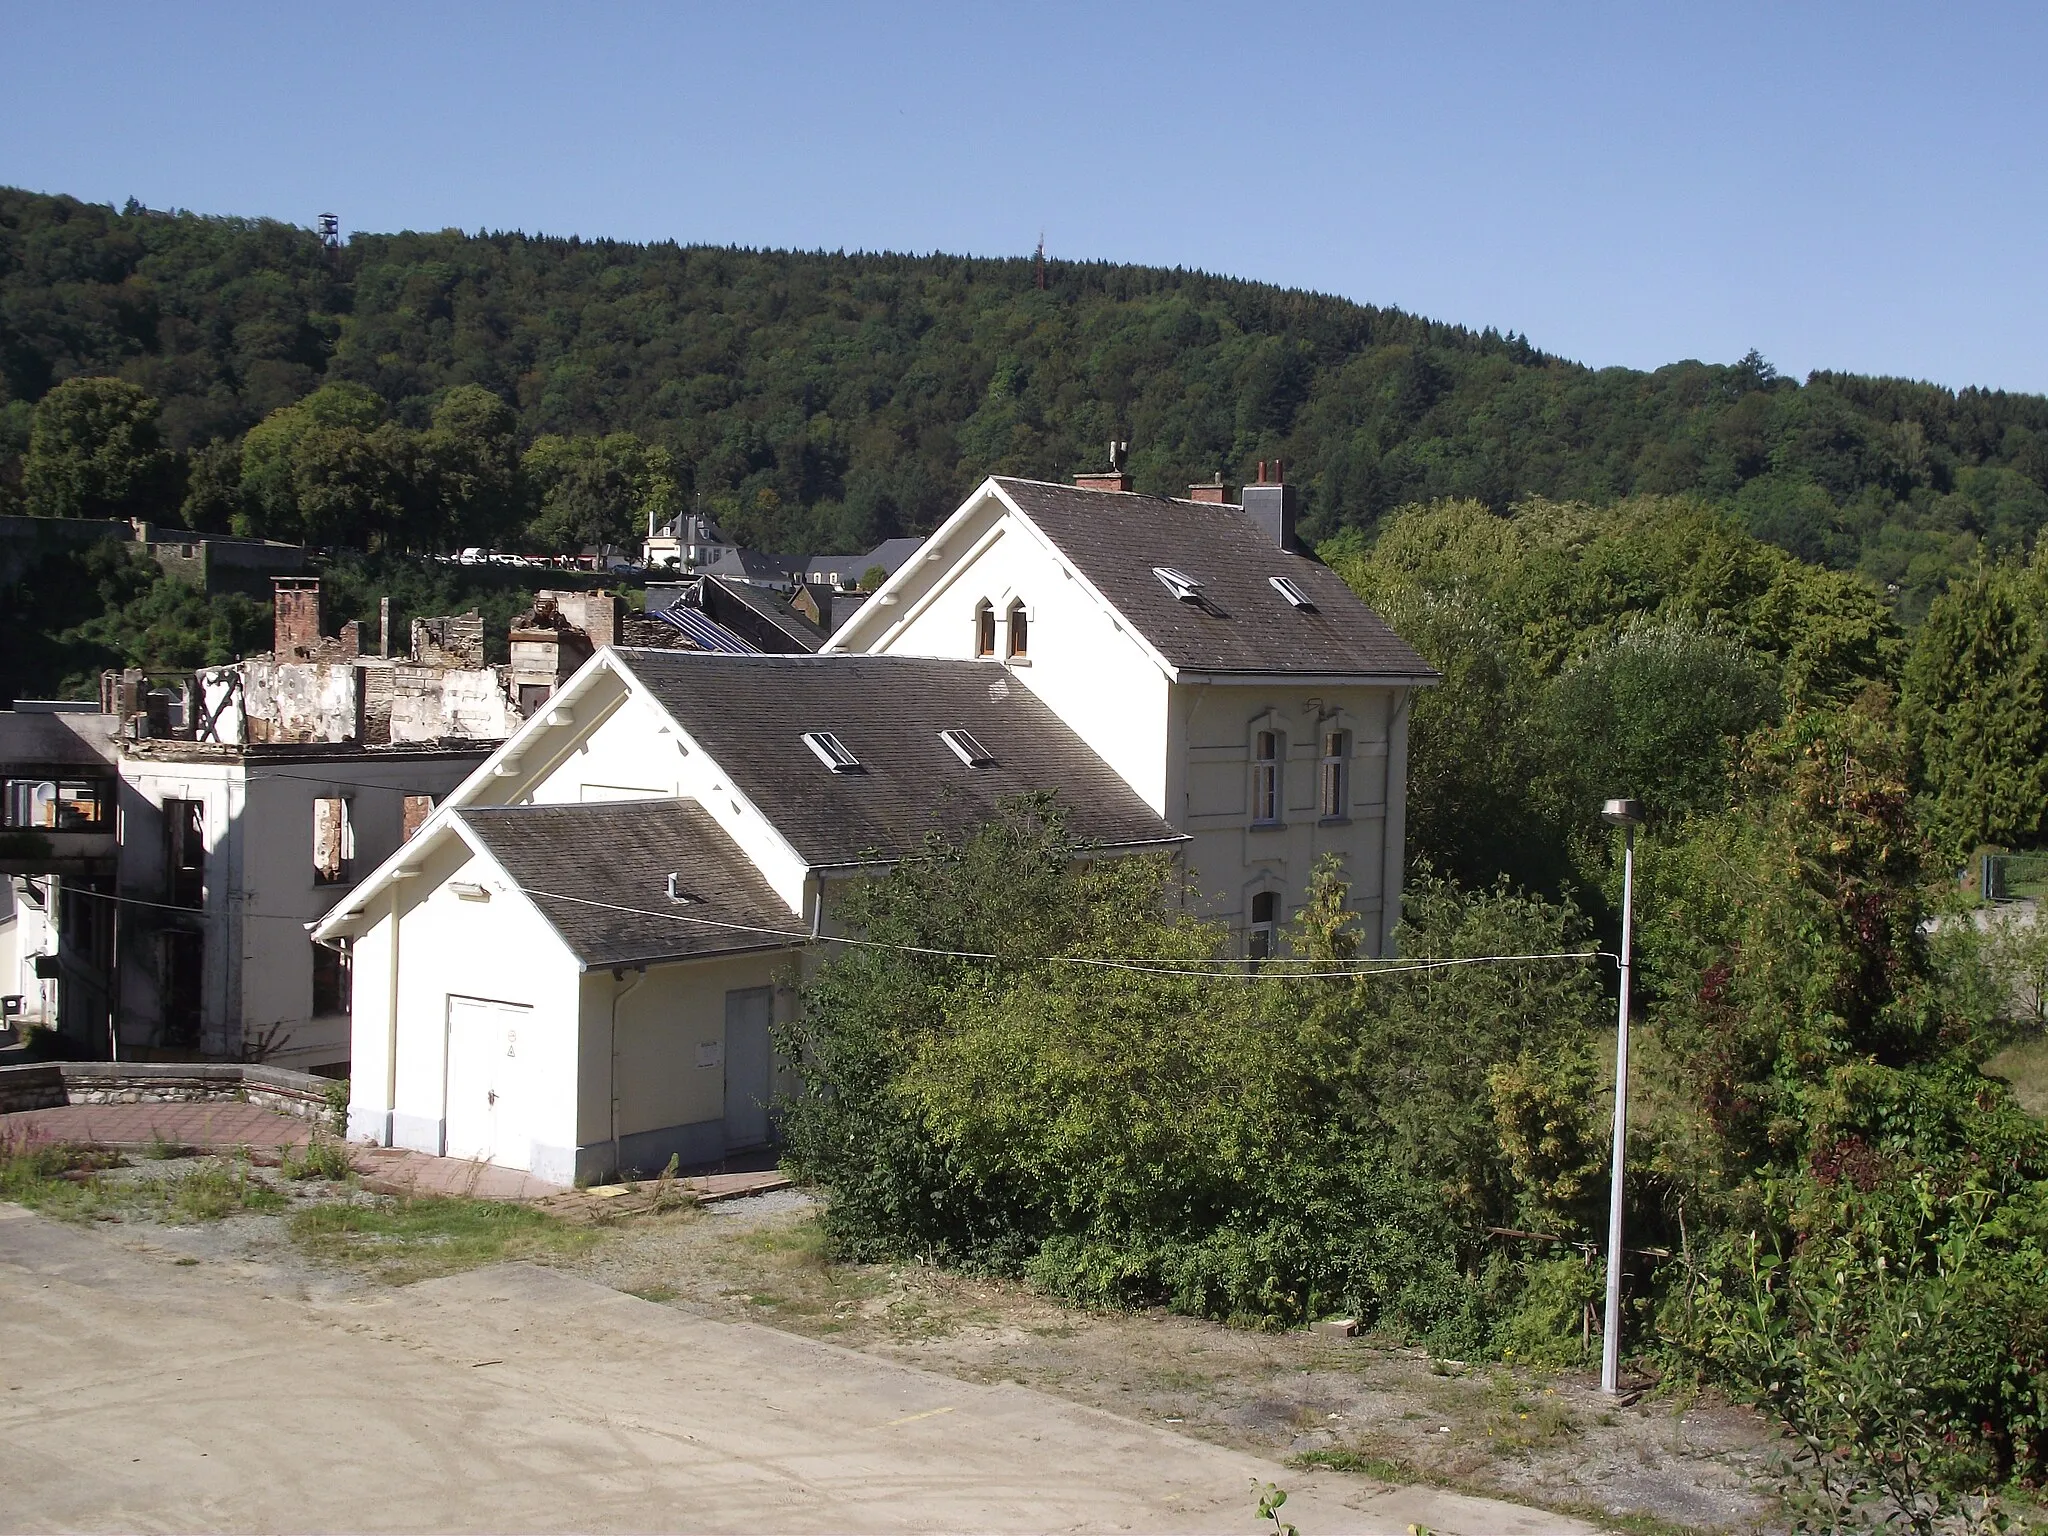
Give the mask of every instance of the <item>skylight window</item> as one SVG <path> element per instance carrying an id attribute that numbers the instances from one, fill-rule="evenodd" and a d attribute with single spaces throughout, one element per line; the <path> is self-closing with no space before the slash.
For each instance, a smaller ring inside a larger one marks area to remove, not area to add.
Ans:
<path id="1" fill-rule="evenodd" d="M 1269 584 L 1278 592 L 1294 607 L 1314 612 L 1317 606 L 1292 578 L 1282 576 L 1269 577 Z"/>
<path id="2" fill-rule="evenodd" d="M 802 741 L 833 773 L 863 772 L 863 765 L 835 734 L 823 730 L 802 733 Z"/>
<path id="3" fill-rule="evenodd" d="M 939 732 L 942 742 L 966 765 L 972 767 L 984 767 L 994 764 L 993 756 L 972 734 L 963 729 L 946 729 Z"/>
<path id="4" fill-rule="evenodd" d="M 1173 568 L 1155 567 L 1152 572 L 1178 600 L 1199 603 L 1202 599 L 1203 583 Z"/>

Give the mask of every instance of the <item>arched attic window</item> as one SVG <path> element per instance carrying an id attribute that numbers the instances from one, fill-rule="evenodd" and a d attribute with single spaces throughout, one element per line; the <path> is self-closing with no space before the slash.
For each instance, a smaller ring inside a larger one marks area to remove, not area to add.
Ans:
<path id="1" fill-rule="evenodd" d="M 1014 599 L 1007 609 L 1007 656 L 1012 659 L 1029 658 L 1029 619 L 1025 604 L 1021 599 Z"/>
<path id="2" fill-rule="evenodd" d="M 993 657 L 996 653 L 996 617 L 992 602 L 983 598 L 975 607 L 975 628 L 974 653 L 976 657 Z"/>

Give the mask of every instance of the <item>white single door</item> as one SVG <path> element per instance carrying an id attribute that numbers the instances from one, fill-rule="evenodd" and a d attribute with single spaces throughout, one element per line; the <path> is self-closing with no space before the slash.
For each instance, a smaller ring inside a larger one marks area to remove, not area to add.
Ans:
<path id="1" fill-rule="evenodd" d="M 725 1143 L 729 1150 L 761 1146 L 770 1140 L 769 1106 L 773 1085 L 773 1055 L 771 1037 L 772 990 L 766 987 L 731 991 L 726 994 L 725 1084 Z"/>
<path id="2" fill-rule="evenodd" d="M 530 1166 L 531 1146 L 525 1131 L 525 1084 L 522 1069 L 522 1054 L 530 1045 L 530 1007 L 480 999 L 450 996 L 448 1000 L 446 1103 L 446 1156 L 522 1169 Z"/>

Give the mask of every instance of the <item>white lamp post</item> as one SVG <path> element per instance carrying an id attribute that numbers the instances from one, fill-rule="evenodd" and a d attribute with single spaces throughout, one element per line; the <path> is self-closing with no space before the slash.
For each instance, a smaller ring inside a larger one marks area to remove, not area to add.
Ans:
<path id="1" fill-rule="evenodd" d="M 1609 799 L 1602 809 L 1602 820 L 1623 829 L 1625 836 L 1624 874 L 1610 1204 L 1601 1390 L 1608 1395 L 1617 1394 L 1621 1335 L 1621 1286 L 1623 1251 L 1625 1165 L 1630 1004 L 1632 972 L 1633 848 L 1635 828 L 1643 821 L 1640 803 L 1629 799 Z"/>

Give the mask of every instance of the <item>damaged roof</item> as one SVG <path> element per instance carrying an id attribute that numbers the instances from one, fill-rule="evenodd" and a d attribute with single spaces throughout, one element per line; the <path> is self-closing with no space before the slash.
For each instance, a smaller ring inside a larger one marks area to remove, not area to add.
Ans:
<path id="1" fill-rule="evenodd" d="M 710 755 L 807 864 L 826 867 L 900 858 L 919 850 L 933 831 L 956 839 L 994 818 L 1002 801 L 1034 791 L 1058 790 L 1076 837 L 1110 848 L 1163 845 L 1183 840 L 1082 739 L 999 663 L 850 654 L 735 656 L 620 649 L 612 654 Z M 804 740 L 806 732 L 835 735 L 859 766 L 835 773 Z M 967 731 L 989 759 L 972 767 L 940 736 L 942 731 Z"/>
<path id="2" fill-rule="evenodd" d="M 800 930 L 800 924 L 742 851 L 698 803 L 675 798 L 584 804 L 551 804 L 463 809 L 455 815 L 517 883 L 586 969 L 599 969 L 781 947 L 796 941 L 745 929 Z M 682 900 L 669 900 L 669 875 L 674 874 Z"/>
<path id="3" fill-rule="evenodd" d="M 1434 680 L 1435 670 L 1333 571 L 1310 555 L 1285 551 L 1239 506 L 1101 490 L 997 476 L 994 483 L 1172 667 L 1196 673 L 1351 674 L 1419 680 Z M 1176 597 L 1155 573 L 1159 567 L 1183 573 L 1200 586 L 1200 602 Z M 1291 580 L 1313 606 L 1297 607 L 1272 585 L 1274 576 Z"/>

